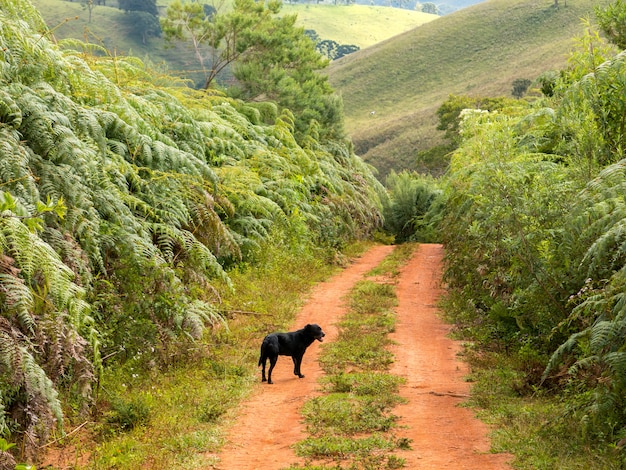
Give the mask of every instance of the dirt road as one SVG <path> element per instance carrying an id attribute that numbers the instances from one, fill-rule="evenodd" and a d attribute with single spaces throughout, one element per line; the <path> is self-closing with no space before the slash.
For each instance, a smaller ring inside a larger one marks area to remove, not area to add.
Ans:
<path id="1" fill-rule="evenodd" d="M 406 460 L 408 469 L 470 469 L 491 470 L 508 469 L 509 455 L 488 454 L 490 446 L 487 427 L 475 418 L 472 411 L 458 406 L 469 393 L 469 384 L 463 379 L 467 372 L 465 365 L 457 359 L 459 345 L 447 337 L 450 328 L 438 318 L 436 304 L 440 293 L 441 264 L 443 252 L 441 245 L 422 245 L 416 251 L 411 260 L 402 270 L 397 288 L 398 301 L 396 331 L 391 338 L 397 343 L 394 347 L 395 361 L 391 372 L 406 378 L 407 382 L 401 389 L 401 395 L 409 401 L 393 410 L 400 418 L 398 435 L 412 440 L 412 449 L 398 454 Z M 302 370 L 306 377 L 300 380 L 292 374 L 292 361 L 284 357 L 279 360 L 273 374 L 274 385 L 260 384 L 251 398 L 243 404 L 237 422 L 230 430 L 227 444 L 220 454 L 219 470 L 277 470 L 301 461 L 290 446 L 305 437 L 305 429 L 299 411 L 303 403 L 318 392 L 317 379 L 323 374 L 317 362 L 319 347 L 316 342 L 305 354 Z M 316 288 L 296 319 L 294 329 L 309 323 L 317 323 L 323 326 L 327 341 L 333 341 L 337 334 L 336 324 L 345 312 L 342 299 L 362 277 L 392 251 L 392 247 L 376 246 L 339 274 Z"/>

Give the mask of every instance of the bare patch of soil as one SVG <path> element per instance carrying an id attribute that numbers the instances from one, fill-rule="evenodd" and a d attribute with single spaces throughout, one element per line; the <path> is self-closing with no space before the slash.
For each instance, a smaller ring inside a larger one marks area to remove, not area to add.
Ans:
<path id="1" fill-rule="evenodd" d="M 401 395 L 409 401 L 393 410 L 400 417 L 398 435 L 411 440 L 412 449 L 398 453 L 411 469 L 459 469 L 491 470 L 509 469 L 510 455 L 489 453 L 488 427 L 475 418 L 471 409 L 459 407 L 469 393 L 469 385 L 464 378 L 468 372 L 465 364 L 458 359 L 459 344 L 448 338 L 449 328 L 439 317 L 436 304 L 441 293 L 441 268 L 443 249 L 440 245 L 422 244 L 416 251 L 411 260 L 402 270 L 397 288 L 398 301 L 396 331 L 392 336 L 395 361 L 391 372 L 406 378 L 407 382 L 401 389 Z M 315 342 L 304 356 L 302 371 L 306 377 L 300 380 L 292 373 L 293 365 L 289 358 L 281 356 L 273 373 L 274 385 L 259 384 L 250 399 L 243 403 L 237 420 L 230 429 L 226 445 L 219 454 L 220 462 L 215 468 L 225 470 L 279 469 L 301 461 L 290 447 L 307 436 L 299 410 L 304 402 L 318 393 L 317 379 L 323 375 L 317 361 L 319 346 Z M 392 252 L 392 247 L 376 246 L 339 274 L 314 289 L 309 300 L 297 317 L 293 329 L 301 328 L 307 323 L 319 323 L 326 333 L 325 341 L 333 341 L 337 335 L 337 324 L 345 312 L 343 298 L 360 279 Z"/>

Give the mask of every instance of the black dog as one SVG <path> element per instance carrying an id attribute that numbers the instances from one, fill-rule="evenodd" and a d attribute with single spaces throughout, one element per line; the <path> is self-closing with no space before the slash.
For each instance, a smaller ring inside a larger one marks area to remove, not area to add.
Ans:
<path id="1" fill-rule="evenodd" d="M 305 377 L 301 373 L 300 369 L 303 356 L 307 348 L 316 340 L 322 342 L 325 335 L 320 326 L 316 324 L 308 324 L 303 328 L 293 332 L 268 334 L 264 339 L 261 346 L 260 358 L 258 365 L 262 367 L 262 380 L 264 383 L 267 379 L 268 384 L 272 384 L 271 375 L 279 355 L 291 356 L 294 364 L 294 374 L 301 378 Z M 270 367 L 266 378 L 265 369 L 267 358 L 270 362 Z"/>

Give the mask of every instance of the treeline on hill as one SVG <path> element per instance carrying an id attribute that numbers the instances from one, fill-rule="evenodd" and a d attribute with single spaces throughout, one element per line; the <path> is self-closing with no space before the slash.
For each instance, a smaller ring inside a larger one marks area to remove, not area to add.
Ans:
<path id="1" fill-rule="evenodd" d="M 592 441 L 621 446 L 626 435 L 626 158 L 626 52 L 620 52 L 587 24 L 565 70 L 547 72 L 534 83 L 542 95 L 524 100 L 451 96 L 439 111 L 441 127 L 456 141 L 448 172 L 439 183 L 443 195 L 430 204 L 431 221 L 437 220 L 446 250 L 445 278 L 449 288 L 448 306 L 461 326 L 483 350 L 509 354 L 523 379 L 515 385 L 519 393 L 554 392 L 568 400 L 568 410 L 580 420 L 580 432 Z M 621 49 L 625 47 L 626 2 L 618 0 L 605 9 L 595 11 L 603 33 Z M 410 187 L 427 187 L 428 183 L 415 176 L 396 188 L 390 184 L 391 203 Z M 554 417 L 547 426 L 558 426 L 558 417 Z"/>
<path id="2" fill-rule="evenodd" d="M 302 110 L 293 111 L 270 102 L 249 103 L 225 97 L 217 91 L 195 91 L 171 77 L 158 75 L 135 58 L 88 55 L 92 46 L 69 40 L 52 43 L 43 19 L 27 0 L 0 1 L 0 38 L 2 59 L 0 106 L 0 438 L 19 442 L 30 459 L 56 426 L 61 426 L 66 410 L 84 414 L 89 408 L 101 369 L 147 352 L 156 367 L 185 349 L 223 319 L 211 288 L 212 279 L 228 283 L 229 268 L 253 264 L 266 244 L 281 245 L 286 250 L 339 249 L 346 241 L 367 236 L 381 224 L 382 186 L 346 142 Z"/>

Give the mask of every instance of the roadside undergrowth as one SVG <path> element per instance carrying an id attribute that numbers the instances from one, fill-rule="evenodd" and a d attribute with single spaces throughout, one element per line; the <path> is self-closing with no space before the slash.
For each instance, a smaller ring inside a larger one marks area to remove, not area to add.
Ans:
<path id="1" fill-rule="evenodd" d="M 468 378 L 473 384 L 470 398 L 466 404 L 477 412 L 478 417 L 493 429 L 490 436 L 493 452 L 506 452 L 516 455 L 511 467 L 519 470 L 556 469 L 564 470 L 571 469 L 620 470 L 625 468 L 621 447 L 601 438 L 591 440 L 585 433 L 585 425 L 576 412 L 579 405 L 576 401 L 575 390 L 558 393 L 547 389 L 523 390 L 520 386 L 526 378 L 520 370 L 519 363 L 523 358 L 493 351 L 480 351 L 470 346 L 463 354 L 472 371 Z"/>
<path id="2" fill-rule="evenodd" d="M 102 377 L 94 423 L 88 423 L 51 446 L 47 460 L 56 464 L 53 468 L 80 469 L 184 469 L 206 467 L 217 462 L 216 454 L 224 442 L 226 429 L 235 417 L 237 407 L 249 394 L 257 380 L 258 340 L 269 330 L 284 330 L 290 326 L 298 311 L 306 294 L 314 284 L 329 277 L 339 268 L 336 256 L 321 252 L 298 252 L 269 248 L 253 267 L 237 269 L 228 273 L 234 289 L 218 285 L 215 294 L 226 322 L 215 327 L 211 334 L 186 349 L 186 353 L 172 356 L 166 368 L 156 368 L 148 358 L 133 358 L 115 370 L 107 370 Z M 360 243 L 352 246 L 339 258 L 355 256 L 365 251 L 370 244 Z"/>
<path id="3" fill-rule="evenodd" d="M 449 322 L 457 324 L 455 337 L 466 342 L 463 355 L 471 370 L 468 380 L 472 382 L 471 396 L 465 405 L 475 410 L 479 418 L 493 429 L 490 435 L 493 453 L 508 452 L 515 456 L 512 467 L 519 470 L 556 469 L 564 470 L 571 469 L 620 470 L 626 467 L 626 461 L 623 455 L 623 443 L 615 445 L 608 437 L 599 436 L 592 438 L 585 433 L 585 418 L 580 416 L 580 396 L 574 382 L 561 392 L 548 386 L 542 387 L 528 383 L 528 373 L 530 366 L 539 363 L 538 353 L 531 348 L 523 348 L 515 352 L 508 351 L 490 339 L 493 335 L 482 323 L 470 321 L 467 308 L 461 308 L 451 292 L 441 305 Z"/>
<path id="4" fill-rule="evenodd" d="M 339 324 L 339 333 L 336 341 L 323 345 L 319 361 L 326 375 L 321 381 L 323 394 L 306 401 L 302 411 L 309 436 L 295 445 L 296 454 L 305 458 L 305 466 L 291 466 L 289 470 L 355 469 L 396 469 L 404 467 L 404 460 L 394 455 L 394 450 L 410 448 L 410 441 L 394 436 L 397 418 L 393 413 L 393 408 L 403 400 L 397 392 L 404 379 L 387 372 L 394 359 L 387 347 L 390 343 L 388 336 L 395 328 L 395 308 L 397 304 L 395 284 L 401 266 L 407 262 L 415 248 L 414 244 L 398 245 L 391 254 L 354 287 L 346 300 L 348 311 Z"/>

